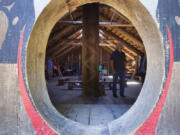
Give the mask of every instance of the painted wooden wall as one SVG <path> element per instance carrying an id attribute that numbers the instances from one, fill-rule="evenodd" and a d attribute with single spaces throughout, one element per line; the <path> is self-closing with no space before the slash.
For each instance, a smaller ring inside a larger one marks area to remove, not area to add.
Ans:
<path id="1" fill-rule="evenodd" d="M 129 127 L 129 131 L 119 128 L 116 122 L 97 132 L 90 127 L 83 127 L 88 129 L 85 131 L 70 132 L 71 129 L 66 128 L 62 126 L 59 130 L 54 128 L 56 123 L 50 123 L 44 115 L 40 115 L 39 111 L 33 100 L 31 93 L 28 89 L 29 87 L 26 76 L 26 56 L 28 41 L 34 25 L 40 16 L 42 12 L 46 10 L 46 6 L 53 5 L 53 2 L 59 2 L 56 0 L 37 0 L 32 1 L 26 0 L 0 0 L 0 98 L 0 134 L 5 135 L 9 134 L 18 135 L 47 134 L 52 135 L 61 133 L 65 135 L 69 134 L 80 135 L 78 134 L 89 135 L 89 134 L 118 135 L 124 133 L 123 135 L 127 134 L 146 135 L 154 134 L 161 135 L 178 135 L 180 132 L 180 93 L 180 85 L 179 81 L 180 71 L 180 4 L 179 0 L 149 0 L 148 2 L 145 0 L 136 0 L 145 7 L 155 21 L 161 36 L 164 50 L 163 51 L 165 62 L 164 66 L 165 70 L 162 90 L 159 94 L 159 100 L 150 108 L 152 111 L 145 120 L 143 118 L 141 124 L 135 124 L 134 128 Z M 72 0 L 66 1 L 64 0 L 60 2 L 60 8 L 64 7 L 68 9 L 74 8 L 74 5 L 83 4 L 87 2 L 101 2 L 115 7 L 115 8 L 121 5 L 129 7 L 129 3 L 134 2 L 131 0 L 127 0 L 124 4 L 122 0 L 93 0 L 82 1 L 78 0 Z M 148 40 L 153 40 L 150 36 Z M 150 90 L 149 94 L 153 97 Z M 149 28 L 147 32 L 152 31 Z M 116 7 L 116 3 L 120 3 Z M 53 10 L 52 8 L 48 8 L 49 10 Z M 66 121 L 58 121 L 62 123 Z M 140 20 L 142 18 L 136 18 Z M 138 27 L 144 27 L 143 25 Z M 146 83 L 149 83 L 147 79 Z"/>

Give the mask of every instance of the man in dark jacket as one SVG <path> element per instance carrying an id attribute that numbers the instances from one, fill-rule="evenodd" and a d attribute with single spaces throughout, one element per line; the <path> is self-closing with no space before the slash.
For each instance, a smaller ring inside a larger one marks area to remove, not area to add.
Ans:
<path id="1" fill-rule="evenodd" d="M 113 71 L 114 69 L 113 74 L 114 72 L 113 79 L 113 95 L 114 97 L 118 97 L 117 94 L 117 88 L 116 84 L 119 76 L 120 78 L 120 96 L 125 97 L 124 95 L 125 79 L 125 70 L 126 72 L 125 68 L 126 62 L 125 54 L 126 53 L 122 52 L 122 46 L 120 42 L 119 41 L 116 47 L 116 50 L 112 52 L 111 57 L 111 61 L 113 62 L 111 62 L 113 66 Z"/>
<path id="2" fill-rule="evenodd" d="M 146 58 L 146 54 L 144 53 L 141 57 L 140 63 L 139 74 L 141 77 L 142 85 L 144 83 L 146 72 L 147 61 Z"/>

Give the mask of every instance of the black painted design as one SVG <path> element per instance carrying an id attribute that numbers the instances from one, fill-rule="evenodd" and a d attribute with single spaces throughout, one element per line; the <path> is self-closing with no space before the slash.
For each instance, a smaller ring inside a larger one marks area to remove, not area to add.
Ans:
<path id="1" fill-rule="evenodd" d="M 0 63 L 17 63 L 17 58 L 18 46 L 20 37 L 20 33 L 24 25 L 26 25 L 26 29 L 24 34 L 23 47 L 24 49 L 26 44 L 34 23 L 35 17 L 34 5 L 32 0 L 2 0 L 4 1 L 0 1 L 0 10 L 4 12 L 8 18 L 9 22 L 8 23 L 8 28 L 6 36 L 1 49 L 0 52 Z M 18 18 L 19 16 L 19 20 L 17 24 L 15 25 L 12 24 L 13 19 L 17 16 Z M 5 7 L 8 6 L 12 4 L 13 2 L 14 4 L 10 11 Z"/>
<path id="2" fill-rule="evenodd" d="M 164 39 L 165 50 L 166 64 L 166 69 L 170 69 L 168 68 L 169 62 L 169 44 L 166 26 L 168 25 L 172 34 L 174 49 L 174 61 L 180 61 L 180 29 L 180 25 L 177 24 L 175 18 L 176 16 L 180 16 L 180 2 L 177 1 L 179 0 L 159 0 L 158 5 L 157 13 L 157 17 L 159 21 L 160 25 L 160 29 L 163 35 Z"/>

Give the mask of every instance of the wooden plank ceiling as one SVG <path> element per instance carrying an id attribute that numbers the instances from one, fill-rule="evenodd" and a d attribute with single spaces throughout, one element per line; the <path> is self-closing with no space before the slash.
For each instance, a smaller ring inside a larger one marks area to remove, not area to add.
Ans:
<path id="1" fill-rule="evenodd" d="M 136 57 L 140 57 L 144 52 L 144 46 L 142 41 L 138 33 L 135 28 L 129 20 L 124 16 L 111 7 L 101 4 L 100 3 L 99 10 L 99 46 L 101 47 L 109 53 L 110 53 L 115 50 L 115 47 L 118 41 L 121 41 L 124 47 L 123 46 L 123 51 L 126 54 L 128 62 L 135 61 Z M 82 18 L 83 16 L 82 7 L 78 8 L 72 12 L 68 13 L 56 23 L 49 37 L 48 43 L 47 46 L 47 57 L 52 59 L 62 57 L 62 56 L 76 48 L 81 47 L 82 43 L 81 41 L 82 39 Z M 130 65 L 129 63 L 129 70 L 133 68 L 131 63 Z"/>

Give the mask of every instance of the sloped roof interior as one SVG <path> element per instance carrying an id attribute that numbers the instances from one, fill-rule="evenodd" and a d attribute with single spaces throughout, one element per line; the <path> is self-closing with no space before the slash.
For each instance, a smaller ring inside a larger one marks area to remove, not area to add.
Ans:
<path id="1" fill-rule="evenodd" d="M 138 33 L 135 28 L 129 20 L 124 16 L 115 10 L 115 9 L 105 5 L 99 3 L 99 46 L 101 47 L 109 53 L 110 53 L 115 50 L 115 47 L 118 41 L 121 41 L 124 47 L 123 46 L 123 51 L 126 55 L 127 61 L 132 62 L 130 61 L 135 61 L 135 59 L 143 54 L 145 49 L 142 41 Z M 61 57 L 72 50 L 76 48 L 81 47 L 82 43 L 82 24 L 83 12 L 82 7 L 80 7 L 75 10 L 66 14 L 66 15 L 57 22 L 52 31 L 49 37 L 48 43 L 47 46 L 47 57 L 52 58 L 57 58 Z M 133 68 L 132 66 L 131 64 L 131 68 Z"/>

